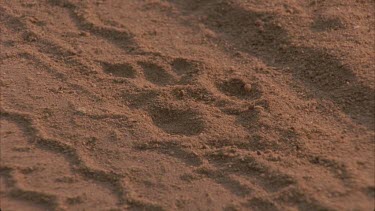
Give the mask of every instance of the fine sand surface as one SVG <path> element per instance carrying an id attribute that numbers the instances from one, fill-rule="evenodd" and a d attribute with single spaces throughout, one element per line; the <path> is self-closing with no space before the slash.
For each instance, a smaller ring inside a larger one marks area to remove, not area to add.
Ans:
<path id="1" fill-rule="evenodd" d="M 374 210 L 375 184 L 375 98 L 375 54 L 375 1 L 369 0 L 0 0 L 1 129 L 0 206 L 3 211 L 56 210 L 291 210 Z"/>

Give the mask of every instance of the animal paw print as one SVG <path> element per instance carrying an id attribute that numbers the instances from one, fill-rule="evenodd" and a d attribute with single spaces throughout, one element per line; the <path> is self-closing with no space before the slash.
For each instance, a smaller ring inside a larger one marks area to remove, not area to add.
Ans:
<path id="1" fill-rule="evenodd" d="M 176 135 L 183 135 L 190 136 L 200 134 L 204 129 L 204 122 L 200 115 L 196 112 L 192 110 L 188 109 L 167 108 L 165 107 L 155 107 L 151 108 L 149 112 L 151 117 L 154 124 L 165 132 L 169 134 Z"/>
<path id="2" fill-rule="evenodd" d="M 171 63 L 172 69 L 180 78 L 180 83 L 183 84 L 190 84 L 194 83 L 195 77 L 193 77 L 199 73 L 201 68 L 201 64 L 198 62 L 189 60 L 182 58 L 175 58 Z"/>
<path id="3" fill-rule="evenodd" d="M 137 72 L 133 66 L 131 64 L 127 63 L 113 63 L 115 64 L 108 63 L 104 63 L 103 66 L 104 72 L 113 76 L 118 77 L 130 78 L 134 78 L 137 76 Z"/>
<path id="4" fill-rule="evenodd" d="M 171 85 L 176 83 L 175 78 L 162 67 L 156 64 L 149 62 L 139 62 L 138 64 L 142 67 L 144 74 L 145 78 L 152 83 L 158 85 L 162 86 Z"/>
<path id="5" fill-rule="evenodd" d="M 174 72 L 175 72 L 179 75 L 189 74 L 198 72 L 199 71 L 198 62 L 190 61 L 186 59 L 182 58 L 177 58 L 173 60 L 171 64 L 172 67 Z"/>
<path id="6" fill-rule="evenodd" d="M 142 67 L 144 74 L 145 78 L 152 83 L 161 86 L 174 85 L 178 83 L 183 84 L 189 84 L 193 83 L 194 79 L 194 75 L 199 72 L 199 62 L 192 61 L 182 58 L 177 58 L 163 65 L 156 64 L 152 62 L 142 61 L 137 63 Z M 169 68 L 172 71 L 168 71 Z"/>
<path id="7" fill-rule="evenodd" d="M 144 76 L 144 79 L 153 84 L 159 86 L 168 86 L 180 84 L 192 84 L 194 81 L 194 75 L 199 72 L 200 68 L 198 62 L 192 61 L 186 59 L 180 58 L 174 59 L 164 58 L 163 61 L 155 61 L 139 60 L 134 64 L 126 62 L 121 63 L 117 63 L 101 62 L 103 68 L 103 72 L 112 76 L 117 77 L 133 79 L 137 78 L 139 74 Z"/>

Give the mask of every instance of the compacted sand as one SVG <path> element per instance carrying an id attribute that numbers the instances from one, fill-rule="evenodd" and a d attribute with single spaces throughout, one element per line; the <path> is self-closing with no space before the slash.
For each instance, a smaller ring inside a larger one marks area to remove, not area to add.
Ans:
<path id="1" fill-rule="evenodd" d="M 374 210 L 375 184 L 374 126 L 375 122 L 374 75 L 375 25 L 373 0 L 36 0 L 0 0 L 1 66 L 1 156 L 0 177 L 2 210 L 247 210 Z"/>

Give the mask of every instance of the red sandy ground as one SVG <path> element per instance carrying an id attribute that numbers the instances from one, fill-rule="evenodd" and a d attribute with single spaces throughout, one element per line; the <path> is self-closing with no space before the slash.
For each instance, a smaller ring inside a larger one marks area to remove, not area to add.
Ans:
<path id="1" fill-rule="evenodd" d="M 1 164 L 0 168 L 1 206 L 3 210 L 283 210 L 374 210 L 375 178 L 374 141 L 375 109 L 374 51 L 375 41 L 374 0 L 38 0 L 32 1 L 0 0 L 1 55 Z"/>

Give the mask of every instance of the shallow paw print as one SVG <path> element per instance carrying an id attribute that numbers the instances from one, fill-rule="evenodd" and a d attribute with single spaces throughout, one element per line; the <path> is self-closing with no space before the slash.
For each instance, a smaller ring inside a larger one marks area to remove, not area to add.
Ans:
<path id="1" fill-rule="evenodd" d="M 174 72 L 175 72 L 179 75 L 182 75 L 192 73 L 197 73 L 199 70 L 198 63 L 194 61 L 190 61 L 186 59 L 182 58 L 176 58 L 178 59 L 174 59 L 171 64 L 172 67 Z"/>
<path id="2" fill-rule="evenodd" d="M 156 64 L 149 62 L 138 62 L 138 64 L 142 67 L 144 74 L 145 78 L 150 82 L 157 85 L 162 86 L 171 85 L 175 83 L 175 78 L 162 67 Z"/>
<path id="3" fill-rule="evenodd" d="M 124 98 L 127 105 L 132 108 L 141 108 L 146 106 L 155 102 L 160 94 L 156 91 L 152 90 L 145 90 L 143 91 L 138 91 L 140 92 L 130 94 L 127 92 L 124 93 Z"/>
<path id="4" fill-rule="evenodd" d="M 105 73 L 109 74 L 116 77 L 133 78 L 134 78 L 137 76 L 137 72 L 131 64 L 127 63 L 113 63 L 115 64 L 109 63 L 104 63 L 103 65 L 103 69 Z"/>
<path id="5" fill-rule="evenodd" d="M 199 73 L 200 69 L 199 64 L 198 62 L 192 61 L 182 58 L 175 58 L 171 63 L 172 69 L 177 75 L 181 77 L 180 80 L 180 82 L 185 84 L 192 83 L 194 79 L 194 75 L 198 73 Z"/>
<path id="6" fill-rule="evenodd" d="M 276 211 L 279 210 L 275 203 L 266 199 L 262 198 L 255 197 L 248 201 L 249 202 L 245 204 L 246 207 L 261 211 L 272 210 Z"/>
<path id="7" fill-rule="evenodd" d="M 200 134 L 205 129 L 205 124 L 203 120 L 200 115 L 196 112 L 192 110 L 186 110 L 171 108 L 155 107 L 149 111 L 151 117 L 155 125 L 161 129 L 165 132 L 169 134 L 176 135 L 180 135 L 191 136 Z"/>
<path id="8" fill-rule="evenodd" d="M 322 16 L 317 18 L 316 19 L 311 27 L 314 30 L 318 32 L 329 31 L 334 31 L 347 28 L 346 27 L 346 25 L 344 21 L 338 17 L 326 17 Z"/>

